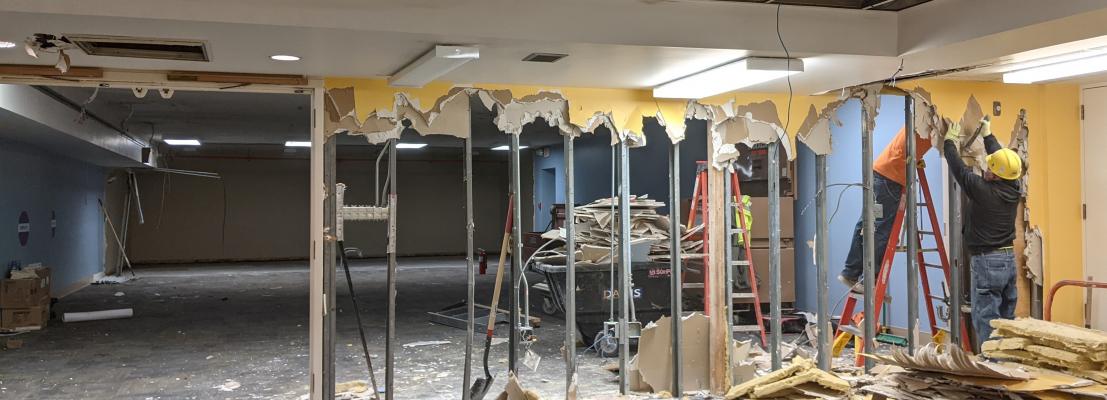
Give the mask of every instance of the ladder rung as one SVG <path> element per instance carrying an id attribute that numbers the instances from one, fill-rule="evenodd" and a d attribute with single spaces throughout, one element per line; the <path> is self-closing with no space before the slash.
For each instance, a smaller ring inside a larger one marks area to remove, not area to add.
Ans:
<path id="1" fill-rule="evenodd" d="M 704 288 L 704 284 L 702 283 L 684 283 L 682 287 L 685 289 L 702 289 Z"/>
<path id="2" fill-rule="evenodd" d="M 937 252 L 938 250 L 938 248 L 923 248 L 918 250 L 921 252 Z"/>
<path id="3" fill-rule="evenodd" d="M 933 295 L 933 294 L 929 296 L 931 299 L 936 300 L 943 301 L 943 302 L 947 300 L 944 296 Z"/>
<path id="4" fill-rule="evenodd" d="M 944 266 L 940 264 L 924 263 L 924 266 L 928 268 L 931 268 L 944 269 Z"/>
<path id="5" fill-rule="evenodd" d="M 864 298 L 864 294 L 851 291 L 848 293 L 849 297 L 859 301 L 862 301 Z M 886 303 L 892 303 L 892 296 L 885 294 L 884 301 Z"/>
<path id="6" fill-rule="evenodd" d="M 733 260 L 731 263 L 732 266 L 746 266 L 750 265 L 749 261 L 747 260 Z"/>
<path id="7" fill-rule="evenodd" d="M 928 203 L 923 202 L 919 202 L 915 205 L 917 205 L 917 207 L 925 207 L 929 205 Z"/>
<path id="8" fill-rule="evenodd" d="M 732 329 L 733 332 L 757 332 L 761 331 L 761 327 L 757 325 L 735 325 Z"/>
<path id="9" fill-rule="evenodd" d="M 928 235 L 933 235 L 936 234 L 932 231 L 918 231 L 919 234 Z"/>
<path id="10" fill-rule="evenodd" d="M 732 293 L 731 297 L 733 298 L 731 299 L 752 299 L 756 296 L 752 293 Z"/>

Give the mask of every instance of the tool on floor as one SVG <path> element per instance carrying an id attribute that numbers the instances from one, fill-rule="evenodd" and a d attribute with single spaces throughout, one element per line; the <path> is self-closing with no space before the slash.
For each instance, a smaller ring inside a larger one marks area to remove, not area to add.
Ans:
<path id="1" fill-rule="evenodd" d="M 365 206 L 346 206 L 344 196 L 346 188 L 346 184 L 338 183 L 336 187 L 336 207 L 338 211 L 336 217 L 337 247 L 340 261 L 343 266 L 350 294 L 359 334 L 373 392 L 374 399 L 379 400 L 378 387 L 368 347 L 363 324 L 360 317 L 360 312 L 348 262 L 347 251 L 357 252 L 358 250 L 353 248 L 347 249 L 344 243 L 344 224 L 347 220 L 352 221 L 386 221 L 390 215 L 387 207 Z"/>
<path id="2" fill-rule="evenodd" d="M 379 400 L 378 387 L 368 347 L 363 324 L 361 320 L 359 307 L 350 271 L 346 254 L 347 250 L 344 245 L 344 241 L 341 237 L 337 244 L 339 256 L 344 270 L 347 281 L 359 334 L 369 376 L 374 399 Z M 352 251 L 357 252 L 357 249 L 348 249 Z"/>
<path id="3" fill-rule="evenodd" d="M 905 239 L 918 242 L 916 257 L 918 261 L 920 284 L 923 290 L 923 297 L 926 304 L 932 335 L 944 335 L 943 328 L 938 326 L 938 320 L 936 316 L 934 300 L 938 300 L 948 307 L 950 303 L 950 295 L 940 296 L 932 295 L 928 269 L 941 269 L 945 280 L 944 284 L 950 280 L 950 268 L 942 236 L 938 228 L 941 226 L 936 213 L 925 172 L 925 165 L 920 162 L 917 168 L 918 186 L 923 195 L 923 202 L 916 204 L 920 208 L 925 208 L 929 217 L 930 231 L 919 227 L 917 237 Z M 886 290 L 896 252 L 906 252 L 906 246 L 900 246 L 900 237 L 903 230 L 906 207 L 906 193 L 903 193 L 877 277 L 874 290 L 874 312 L 879 315 L 886 299 Z M 855 325 L 841 324 L 836 335 L 848 335 L 851 331 L 860 338 L 861 322 L 854 318 L 854 308 L 864 295 L 852 291 L 847 294 L 848 298 L 839 321 L 855 321 Z M 860 341 L 862 348 L 855 348 L 857 365 L 862 366 L 865 341 Z M 955 312 L 953 317 L 962 317 L 961 334 L 963 338 L 968 338 L 967 325 L 963 316 Z M 924 253 L 937 253 L 940 264 L 928 263 Z M 935 245 L 933 248 L 923 248 L 923 236 L 931 236 Z M 971 352 L 971 342 L 965 339 L 962 344 L 966 351 Z M 838 356 L 840 349 L 835 345 L 833 356 Z"/>
<path id="4" fill-rule="evenodd" d="M 117 233 L 113 223 L 112 223 L 110 215 L 103 204 L 102 199 L 97 199 L 99 206 L 112 233 L 117 245 L 121 250 L 120 253 L 132 277 L 135 277 L 135 273 L 133 267 L 128 258 L 125 251 L 123 249 L 125 248 Z"/>
<path id="5" fill-rule="evenodd" d="M 731 292 L 731 303 L 745 299 L 753 300 L 751 305 L 756 319 L 756 325 L 732 325 L 732 332 L 759 332 L 762 345 L 767 346 L 767 338 L 762 311 L 757 278 L 750 245 L 752 238 L 744 216 L 746 211 L 740 187 L 740 181 L 736 171 L 732 169 L 729 173 L 730 185 L 733 194 L 727 193 L 729 206 L 735 208 L 735 215 L 739 216 L 736 228 L 731 226 L 732 222 L 726 217 L 728 238 L 739 231 L 743 236 L 743 244 L 746 260 L 731 260 L 727 268 L 746 268 L 749 292 Z M 710 309 L 709 292 L 711 283 L 708 278 L 710 266 L 708 240 L 709 202 L 707 179 L 707 166 L 705 161 L 697 161 L 697 172 L 687 224 L 688 230 L 696 225 L 697 201 L 704 226 L 703 233 L 703 283 L 684 283 L 683 289 L 704 289 L 704 313 L 708 313 Z M 732 240 L 727 240 L 727 246 L 731 244 Z M 733 306 L 731 314 L 735 314 Z M 737 316 L 732 315 L 732 321 Z"/>
<path id="6" fill-rule="evenodd" d="M 512 212 L 514 196 L 509 196 L 508 209 L 504 233 L 501 245 L 499 259 L 496 274 L 493 296 L 491 301 L 489 317 L 486 332 L 486 341 L 484 349 L 483 363 L 485 378 L 478 378 L 470 389 L 470 399 L 475 400 L 482 400 L 492 385 L 493 378 L 489 368 L 489 359 L 492 341 L 494 333 L 496 317 L 496 312 L 501 294 L 504 269 L 511 237 L 512 219 Z"/>

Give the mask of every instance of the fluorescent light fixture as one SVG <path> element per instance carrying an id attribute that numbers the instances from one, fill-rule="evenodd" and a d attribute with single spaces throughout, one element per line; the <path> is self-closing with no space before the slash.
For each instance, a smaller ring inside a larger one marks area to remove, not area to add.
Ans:
<path id="1" fill-rule="evenodd" d="M 1007 83 L 1028 84 L 1043 81 L 1047 81 L 1088 74 L 1105 71 L 1107 71 L 1107 55 L 1100 55 L 1091 57 L 1061 62 L 1024 69 L 1003 74 L 1003 82 Z"/>
<path id="2" fill-rule="evenodd" d="M 754 57 L 747 57 L 662 84 L 653 90 L 654 97 L 663 98 L 698 99 L 781 78 L 804 71 L 803 60 L 796 59 Z"/>
<path id="3" fill-rule="evenodd" d="M 8 49 L 16 47 L 16 44 L 12 42 L 6 41 L 0 41 L 0 49 Z"/>
<path id="4" fill-rule="evenodd" d="M 277 61 L 299 61 L 301 58 L 297 56 L 291 55 L 274 55 L 270 56 L 271 59 Z"/>
<path id="5" fill-rule="evenodd" d="M 470 61 L 479 59 L 479 49 L 475 47 L 437 45 L 435 47 L 394 74 L 389 79 L 390 86 L 407 87 L 421 87 L 459 67 Z"/>
<path id="6" fill-rule="evenodd" d="M 427 146 L 427 144 L 425 143 L 397 143 L 396 146 L 397 149 L 420 149 Z"/>
<path id="7" fill-rule="evenodd" d="M 502 145 L 500 146 L 491 148 L 491 150 L 498 151 L 509 151 L 511 146 L 507 145 Z M 519 149 L 525 149 L 529 147 L 524 145 L 519 145 Z"/>
<path id="8" fill-rule="evenodd" d="M 163 141 L 167 144 L 173 146 L 201 146 L 201 141 L 194 139 L 164 139 Z"/>
<path id="9" fill-rule="evenodd" d="M 284 145 L 286 146 L 284 147 L 311 147 L 311 142 L 309 141 L 286 141 Z"/>

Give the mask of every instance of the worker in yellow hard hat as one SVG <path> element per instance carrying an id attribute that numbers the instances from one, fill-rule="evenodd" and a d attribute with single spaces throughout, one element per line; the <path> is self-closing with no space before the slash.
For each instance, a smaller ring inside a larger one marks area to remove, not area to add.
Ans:
<path id="1" fill-rule="evenodd" d="M 989 120 L 981 120 L 981 133 L 987 154 L 987 168 L 981 176 L 965 165 L 958 150 L 961 128 L 958 123 L 951 124 L 945 136 L 944 153 L 950 172 L 970 200 L 969 209 L 963 222 L 963 237 L 971 255 L 971 286 L 972 320 L 977 346 L 989 338 L 992 331 L 990 321 L 998 318 L 1013 319 L 1017 299 L 1016 278 L 1017 273 L 1013 247 L 1017 206 L 1021 196 L 1020 178 L 1023 173 L 1023 161 L 1016 152 L 1002 147 L 991 133 Z"/>

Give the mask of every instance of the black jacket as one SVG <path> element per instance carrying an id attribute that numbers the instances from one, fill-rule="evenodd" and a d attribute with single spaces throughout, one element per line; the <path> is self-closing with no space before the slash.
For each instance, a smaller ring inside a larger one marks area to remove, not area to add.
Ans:
<path id="1" fill-rule="evenodd" d="M 1005 247 L 1012 246 L 1015 236 L 1015 221 L 1018 203 L 1021 196 L 1019 180 L 987 180 L 976 174 L 964 164 L 953 141 L 947 139 L 944 144 L 945 156 L 950 172 L 970 200 L 970 209 L 963 214 L 967 216 L 963 230 L 965 242 L 971 253 L 978 254 Z M 993 135 L 984 137 L 985 149 L 989 155 L 1003 148 Z"/>

